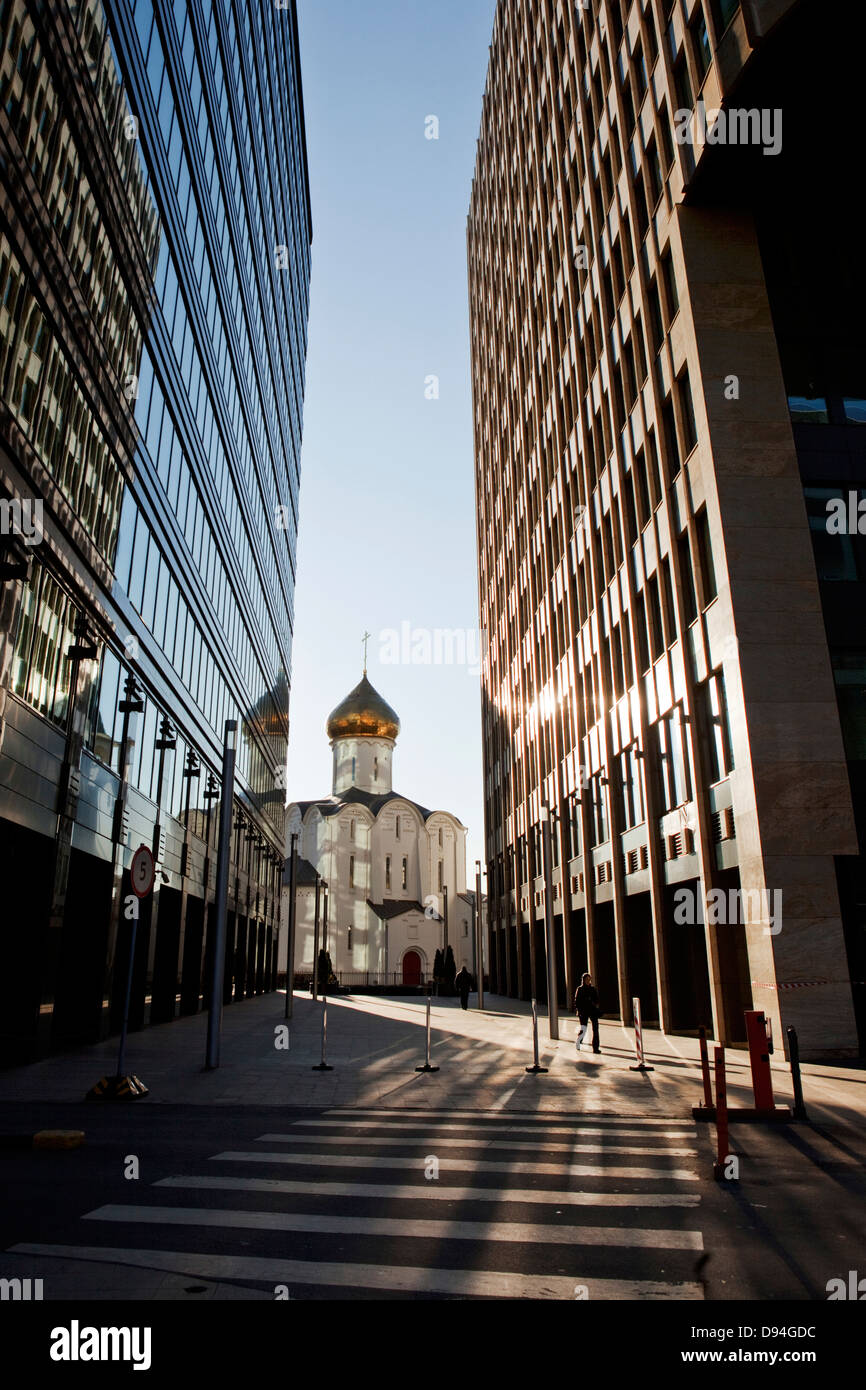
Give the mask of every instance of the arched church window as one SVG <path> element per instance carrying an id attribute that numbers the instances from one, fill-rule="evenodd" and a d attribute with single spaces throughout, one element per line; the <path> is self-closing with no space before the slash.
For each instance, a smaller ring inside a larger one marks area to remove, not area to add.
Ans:
<path id="1" fill-rule="evenodd" d="M 350 839 L 354 842 L 356 833 L 355 828 L 355 821 L 353 818 L 350 823 Z"/>
<path id="2" fill-rule="evenodd" d="M 400 818 L 398 814 L 395 821 L 395 835 L 398 840 L 401 835 L 400 822 Z"/>
<path id="3" fill-rule="evenodd" d="M 440 847 L 443 845 L 443 830 L 440 825 L 438 832 L 438 843 Z"/>
<path id="4" fill-rule="evenodd" d="M 391 890 L 391 857 L 386 855 L 385 864 L 385 884 L 386 890 Z"/>
<path id="5" fill-rule="evenodd" d="M 349 887 L 354 886 L 355 876 L 355 856 L 351 855 L 349 859 Z"/>
<path id="6" fill-rule="evenodd" d="M 352 929 L 351 924 L 347 930 L 347 947 L 348 951 L 352 951 Z"/>
<path id="7" fill-rule="evenodd" d="M 373 771 L 374 781 L 378 781 L 378 757 L 374 757 L 374 764 Z"/>

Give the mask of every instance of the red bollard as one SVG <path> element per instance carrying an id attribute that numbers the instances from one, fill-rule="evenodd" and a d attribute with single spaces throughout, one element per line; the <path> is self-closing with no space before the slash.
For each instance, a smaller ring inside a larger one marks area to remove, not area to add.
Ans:
<path id="1" fill-rule="evenodd" d="M 729 1137 L 724 1048 L 716 1047 L 714 1051 L 716 1090 L 717 1160 L 714 1164 L 714 1176 L 716 1180 L 724 1180 L 726 1162 L 729 1156 Z"/>
<path id="2" fill-rule="evenodd" d="M 768 1111 L 773 1112 L 775 1108 L 769 1058 L 769 1036 L 764 1011 L 750 1010 L 745 1012 L 745 1018 L 756 1111 Z"/>

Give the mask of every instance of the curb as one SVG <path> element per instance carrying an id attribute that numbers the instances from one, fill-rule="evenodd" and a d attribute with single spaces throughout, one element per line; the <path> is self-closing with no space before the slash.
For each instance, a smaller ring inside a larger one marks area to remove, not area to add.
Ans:
<path id="1" fill-rule="evenodd" d="M 43 1130 L 34 1134 L 16 1135 L 0 1135 L 0 1149 L 72 1150 L 81 1147 L 85 1141 L 85 1132 L 77 1130 Z"/>

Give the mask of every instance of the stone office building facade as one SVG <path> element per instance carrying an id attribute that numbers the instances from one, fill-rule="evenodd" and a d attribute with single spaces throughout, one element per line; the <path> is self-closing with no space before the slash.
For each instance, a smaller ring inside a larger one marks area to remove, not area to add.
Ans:
<path id="1" fill-rule="evenodd" d="M 847 11 L 842 33 L 811 0 L 501 0 L 496 13 L 468 226 L 481 624 L 489 639 L 482 677 L 491 977 L 509 995 L 546 997 L 544 811 L 550 807 L 554 952 L 560 1003 L 571 998 L 584 968 L 596 975 L 604 1012 L 631 1022 L 633 997 L 668 1032 L 707 1027 L 718 1040 L 742 1041 L 744 1009 L 764 1009 L 779 1041 L 795 1025 L 804 1056 L 855 1054 L 864 1040 L 866 763 L 866 650 L 863 539 L 827 532 L 827 509 L 838 494 L 861 499 L 866 478 L 866 362 L 862 341 L 866 280 L 850 189 L 858 157 L 856 98 L 863 18 Z"/>
<path id="2" fill-rule="evenodd" d="M 222 739 L 227 718 L 239 724 L 231 854 L 226 1000 L 274 987 L 284 835 L 284 786 L 311 227 L 295 7 L 164 5 L 145 0 L 39 4 L 5 0 L 0 5 L 0 546 L 0 876 L 0 1060 L 18 1061 L 105 1036 L 119 1025 L 129 961 L 129 864 L 140 843 L 152 848 L 157 866 L 155 892 L 141 904 L 130 1026 L 171 1019 L 202 1007 L 214 892 Z"/>

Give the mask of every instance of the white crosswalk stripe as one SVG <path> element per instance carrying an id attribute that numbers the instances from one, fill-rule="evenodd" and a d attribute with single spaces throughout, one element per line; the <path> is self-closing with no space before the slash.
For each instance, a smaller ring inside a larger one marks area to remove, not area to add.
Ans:
<path id="1" fill-rule="evenodd" d="M 292 1121 L 285 1132 L 263 1134 L 249 1146 L 212 1154 L 206 1172 L 176 1173 L 159 1179 L 134 1202 L 109 1203 L 87 1213 L 88 1244 L 14 1246 L 17 1253 L 128 1265 L 197 1278 L 289 1287 L 292 1298 L 313 1296 L 313 1289 L 339 1299 L 348 1289 L 380 1297 L 574 1299 L 584 1287 L 590 1299 L 702 1299 L 704 1290 L 694 1271 L 705 1246 L 700 1228 L 696 1128 L 683 1122 L 595 1117 L 584 1127 L 579 1117 L 503 1115 L 336 1109 Z"/>
<path id="2" fill-rule="evenodd" d="M 577 1164 L 564 1167 L 558 1164 L 519 1162 L 501 1163 L 472 1160 L 454 1159 L 450 1161 L 455 1170 L 474 1172 L 499 1172 L 556 1175 L 582 1178 L 615 1177 L 649 1180 L 676 1179 L 682 1181 L 697 1181 L 697 1173 L 684 1169 L 671 1169 L 664 1171 L 652 1168 Z M 355 1167 L 363 1166 L 362 1156 L 314 1153 L 254 1151 L 227 1151 L 214 1156 L 214 1161 L 279 1164 L 307 1165 L 319 1168 L 326 1166 Z M 420 1163 L 417 1158 L 389 1156 L 387 1162 L 388 1167 L 417 1169 Z M 444 1159 L 440 1164 L 440 1171 L 445 1165 Z M 383 1160 L 373 1159 L 379 1165 Z"/>
<path id="3" fill-rule="evenodd" d="M 643 1128 L 598 1128 L 580 1126 L 580 1137 L 629 1137 L 660 1138 L 678 1140 L 694 1138 L 694 1130 L 656 1130 L 649 1133 Z M 323 1128 L 336 1129 L 344 1133 L 352 1132 L 353 1128 L 384 1128 L 383 1122 L 374 1120 L 347 1119 L 323 1120 L 317 1119 L 301 1122 L 305 1128 Z M 497 1124 L 478 1128 L 479 1135 L 488 1133 L 494 1137 L 500 1132 L 537 1136 L 534 1148 L 538 1146 L 539 1125 L 527 1126 Z M 430 1135 L 468 1129 L 467 1123 L 442 1122 L 431 1118 L 426 1128 Z M 541 1127 L 548 1133 L 560 1137 L 574 1135 L 574 1122 L 559 1129 L 545 1122 Z M 420 1126 L 418 1120 L 410 1122 L 395 1120 L 387 1123 L 388 1130 L 395 1131 L 406 1129 L 417 1131 Z"/>
<path id="4" fill-rule="evenodd" d="M 198 1226 L 215 1225 L 234 1228 L 398 1236 L 405 1234 L 405 1223 L 399 1219 L 383 1218 L 328 1217 L 226 1209 L 210 1210 L 198 1208 L 142 1207 L 131 1205 L 105 1205 L 88 1214 L 86 1219 Z M 587 1245 L 642 1245 L 658 1248 L 703 1250 L 702 1233 L 687 1231 L 628 1229 L 606 1227 L 558 1226 L 546 1224 L 453 1222 L 422 1219 L 413 1222 L 413 1232 L 418 1236 L 481 1241 L 486 1240 L 519 1242 L 580 1243 Z"/>
<path id="5" fill-rule="evenodd" d="M 424 1267 L 323 1263 L 243 1256 L 223 1256 L 192 1253 L 124 1249 L 111 1251 L 112 1263 L 143 1265 L 196 1278 L 256 1281 L 273 1284 L 291 1284 L 426 1294 L 445 1293 L 457 1298 L 532 1299 L 574 1299 L 577 1287 L 586 1283 L 573 1277 L 525 1275 L 506 1272 L 436 1269 Z M 703 1297 L 700 1284 L 599 1278 L 592 1282 L 590 1295 L 597 1300 L 694 1300 Z M 104 1262 L 107 1253 L 100 1247 L 70 1247 L 59 1245 L 23 1244 L 14 1248 L 21 1254 L 65 1256 Z"/>
<path id="6" fill-rule="evenodd" d="M 204 1176 L 198 1177 L 177 1176 L 162 1179 L 153 1185 L 206 1190 L 243 1191 L 291 1195 L 366 1197 L 373 1198 L 460 1201 L 603 1207 L 697 1207 L 701 1200 L 697 1194 L 640 1193 L 636 1194 L 571 1192 L 563 1190 L 466 1187 L 448 1184 L 441 1179 L 424 1187 L 392 1184 L 323 1182 L 312 1179 L 305 1181 Z"/>
<path id="7" fill-rule="evenodd" d="M 368 1136 L 352 1136 L 352 1146 L 396 1147 L 427 1146 L 434 1142 L 437 1147 L 483 1147 L 487 1149 L 502 1149 L 538 1152 L 538 1143 L 481 1138 L 474 1139 L 443 1137 L 435 1133 L 425 1138 L 384 1138 Z M 612 1153 L 628 1155 L 654 1155 L 658 1157 L 675 1157 L 694 1156 L 697 1151 L 692 1148 L 668 1148 L 662 1151 L 655 1147 L 644 1147 L 615 1144 L 591 1144 L 544 1142 L 544 1153 L 561 1152 L 580 1154 L 593 1154 Z M 294 1144 L 310 1142 L 311 1135 L 266 1134 L 259 1137 L 258 1142 Z M 339 1135 L 315 1136 L 315 1142 L 323 1144 L 337 1144 L 345 1142 Z"/>

